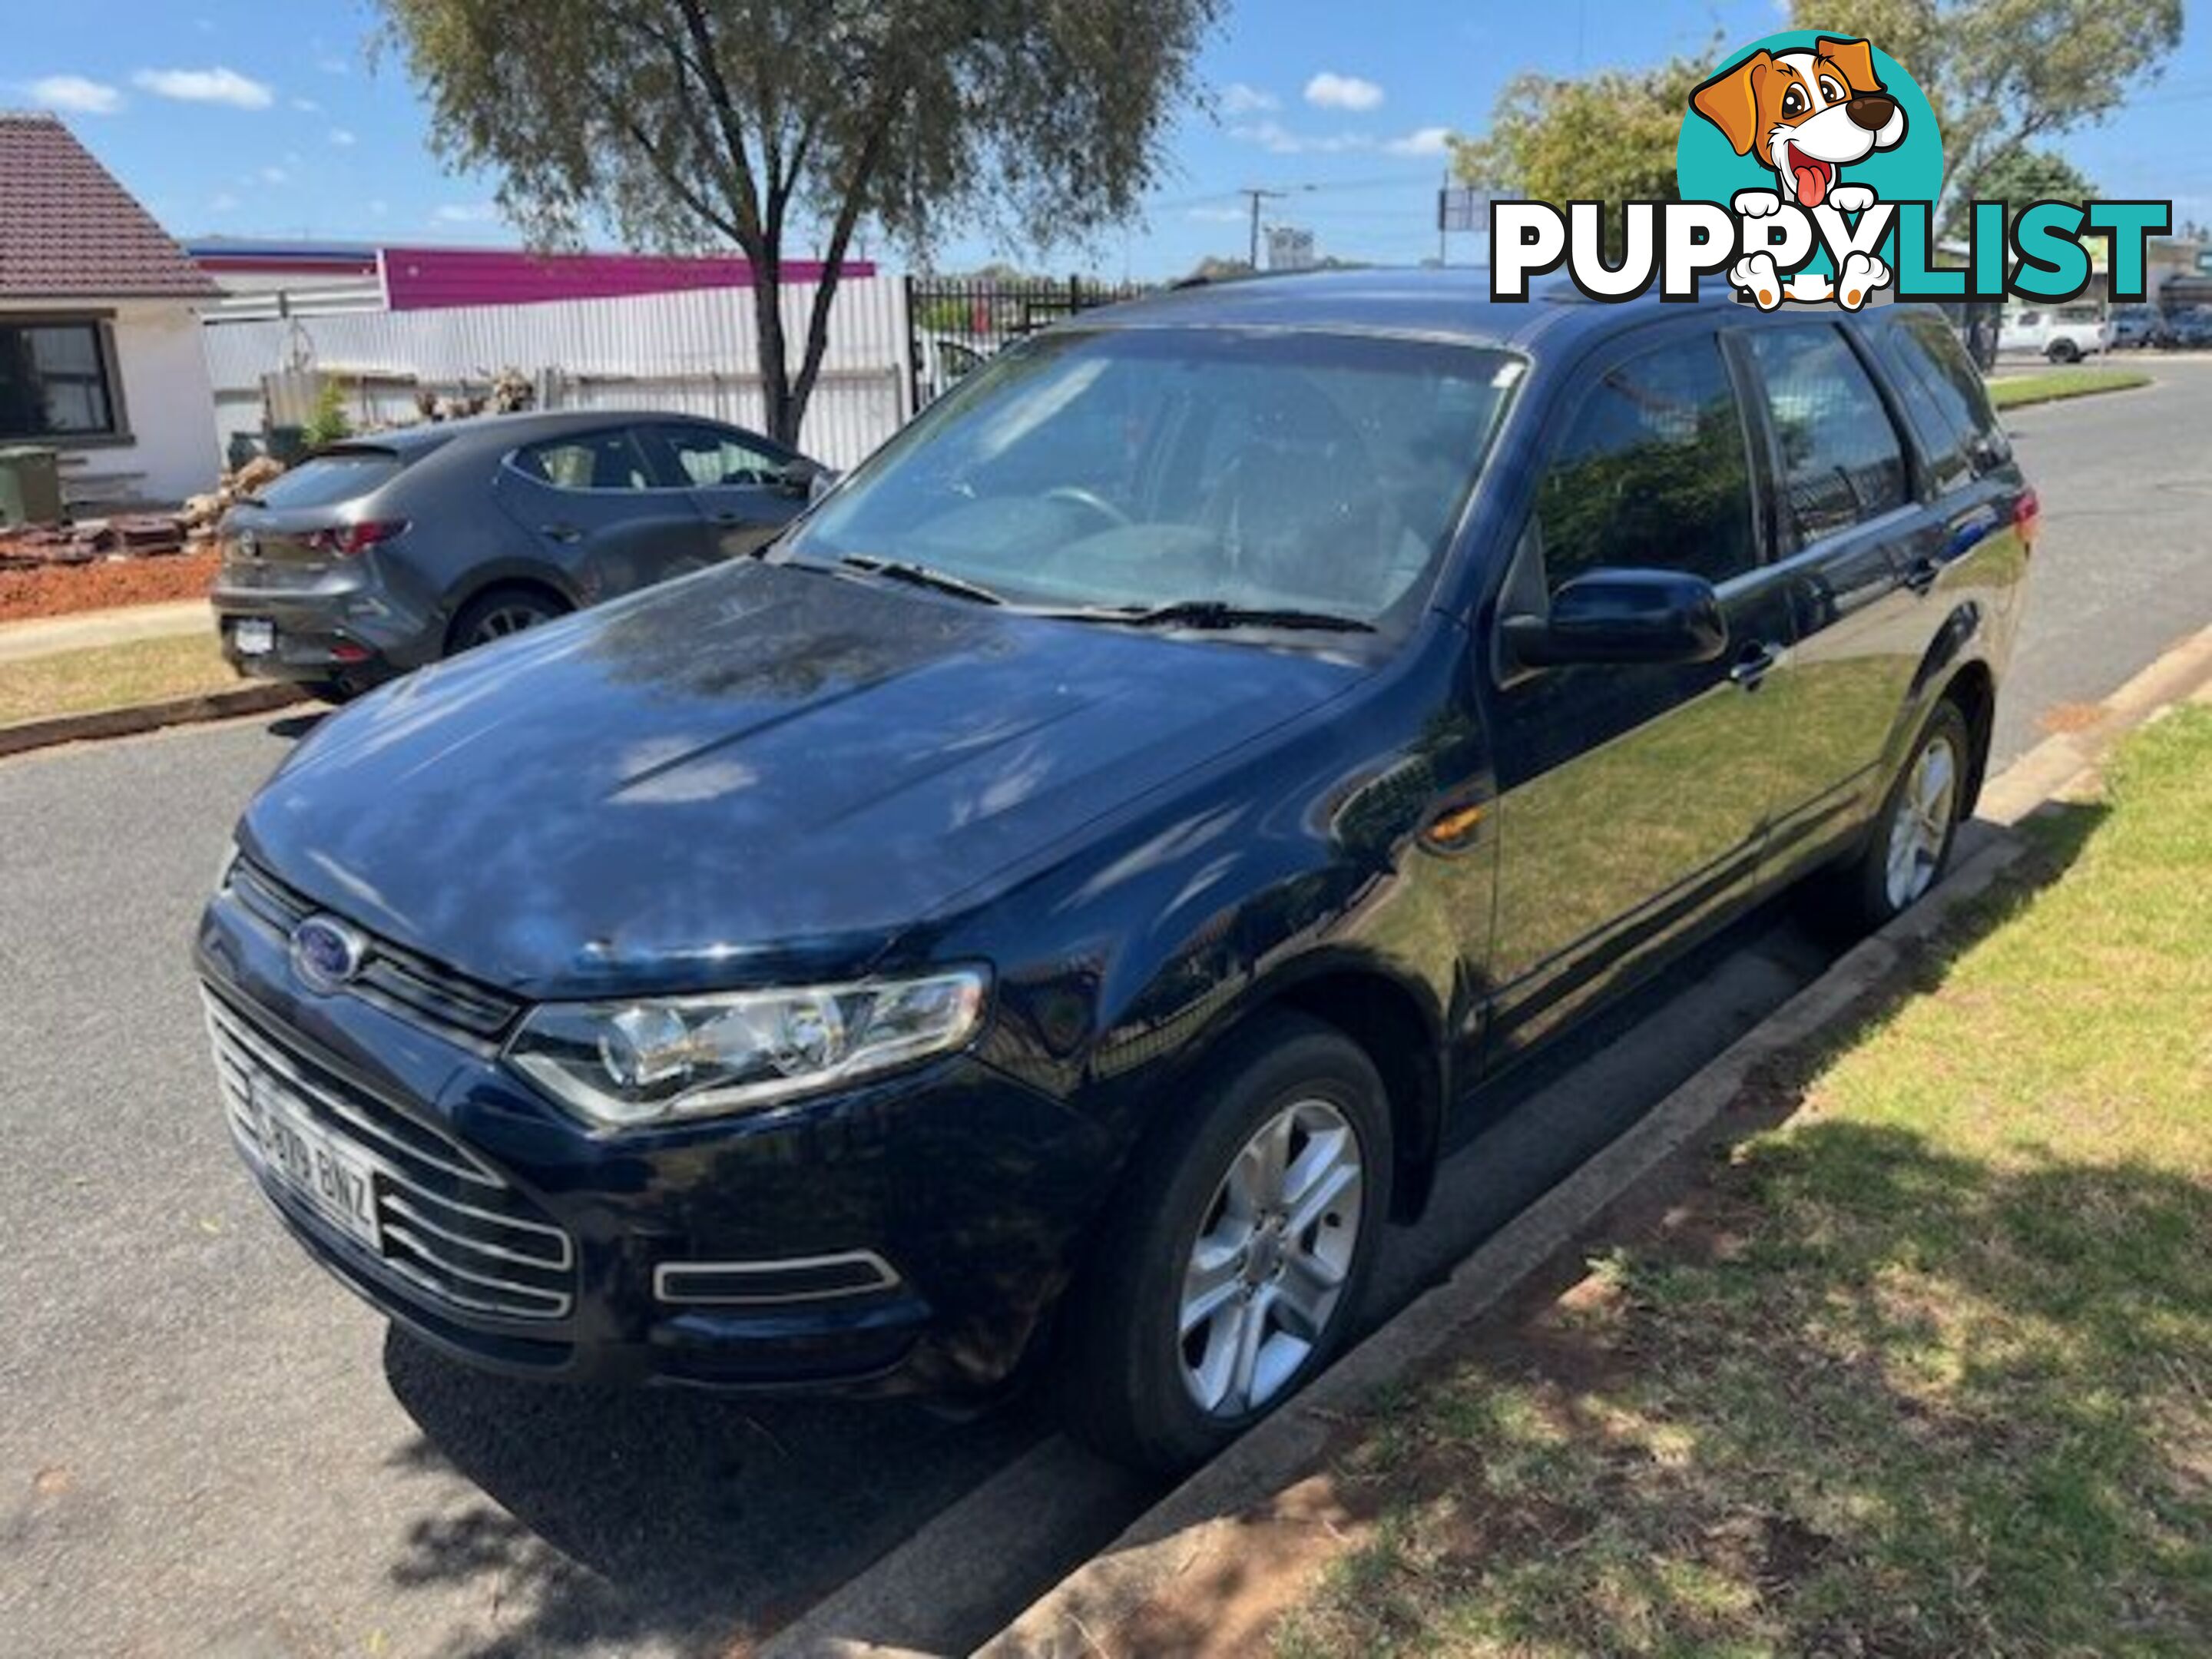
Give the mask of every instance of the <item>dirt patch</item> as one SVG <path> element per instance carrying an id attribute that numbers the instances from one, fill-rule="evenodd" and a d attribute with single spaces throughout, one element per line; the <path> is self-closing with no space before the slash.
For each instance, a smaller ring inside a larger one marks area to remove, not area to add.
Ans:
<path id="1" fill-rule="evenodd" d="M 113 608 L 203 598 L 209 592 L 220 562 L 220 553 L 212 549 L 199 552 L 147 558 L 104 559 L 78 565 L 57 565 L 26 570 L 0 571 L 0 622 L 55 617 Z"/>
<path id="2" fill-rule="evenodd" d="M 2070 734 L 2089 730 L 2101 723 L 2111 712 L 2099 703 L 2061 702 L 2043 712 L 2038 721 L 2041 729 L 2049 734 Z"/>

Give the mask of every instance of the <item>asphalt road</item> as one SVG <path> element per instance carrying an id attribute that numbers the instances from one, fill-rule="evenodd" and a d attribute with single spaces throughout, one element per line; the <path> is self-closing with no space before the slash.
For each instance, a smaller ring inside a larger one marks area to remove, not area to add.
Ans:
<path id="1" fill-rule="evenodd" d="M 258 722 L 0 762 L 0 1034 L 12 1073 L 0 1096 L 0 1654 L 210 1654 L 240 1659 L 352 1654 L 710 1652 L 774 1631 L 1046 1435 L 1034 1404 L 961 1426 L 906 1407 L 719 1401 L 672 1394 L 629 1397 L 484 1381 L 399 1342 L 282 1237 L 234 1162 L 219 1120 L 185 953 L 191 923 L 234 815 L 290 739 Z M 2212 620 L 2212 363 L 2172 362 L 2155 389 L 2021 412 L 2012 422 L 2045 508 L 2028 624 L 2000 720 L 2001 757 L 2031 744 L 2043 710 L 2102 696 L 2168 645 Z M 1384 1279 L 1391 1297 L 1407 1296 L 1820 969 L 1820 951 L 1783 909 L 1751 919 L 1660 994 L 1615 1015 L 1568 1067 L 1455 1160 L 1432 1222 L 1395 1238 Z M 852 1633 L 947 1644 L 979 1635 L 1025 1583 L 1114 1533 L 1145 1495 L 1130 1481 L 1075 1463 L 1038 1513 L 998 1534 L 1031 1543 L 949 1569 L 943 1592 Z"/>

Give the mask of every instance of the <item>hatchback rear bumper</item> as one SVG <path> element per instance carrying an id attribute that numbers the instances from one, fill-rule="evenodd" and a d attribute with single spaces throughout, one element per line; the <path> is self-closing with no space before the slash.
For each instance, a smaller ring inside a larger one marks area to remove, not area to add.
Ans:
<path id="1" fill-rule="evenodd" d="M 368 680 L 388 678 L 435 659 L 443 643 L 440 619 L 398 608 L 384 594 L 350 584 L 296 592 L 226 586 L 220 578 L 210 596 L 225 658 L 242 677 L 299 682 L 349 677 Z M 270 650 L 252 652 L 240 647 L 240 623 L 266 622 L 274 635 Z"/>

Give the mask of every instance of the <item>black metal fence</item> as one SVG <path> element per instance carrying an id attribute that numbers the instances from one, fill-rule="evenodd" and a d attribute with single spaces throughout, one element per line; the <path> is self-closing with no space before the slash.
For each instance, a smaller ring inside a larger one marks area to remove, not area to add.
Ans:
<path id="1" fill-rule="evenodd" d="M 906 280 L 913 406 L 919 410 L 1006 344 L 1082 311 L 1132 298 L 1150 291 L 1147 284 L 1104 283 L 1073 276 L 1065 280 L 910 276 Z"/>

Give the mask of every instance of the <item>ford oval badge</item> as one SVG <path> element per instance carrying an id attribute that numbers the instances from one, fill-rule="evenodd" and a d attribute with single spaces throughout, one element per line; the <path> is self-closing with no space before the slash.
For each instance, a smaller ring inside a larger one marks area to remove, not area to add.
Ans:
<path id="1" fill-rule="evenodd" d="M 323 995 L 335 993 L 357 976 L 368 954 L 368 939 L 357 930 L 332 916 L 319 914 L 306 917 L 292 930 L 289 957 L 296 977 L 309 989 Z"/>

